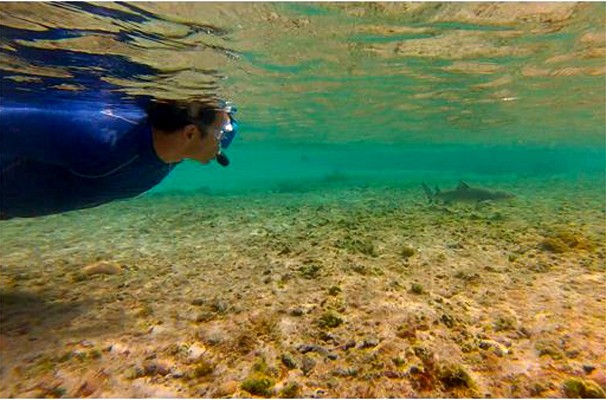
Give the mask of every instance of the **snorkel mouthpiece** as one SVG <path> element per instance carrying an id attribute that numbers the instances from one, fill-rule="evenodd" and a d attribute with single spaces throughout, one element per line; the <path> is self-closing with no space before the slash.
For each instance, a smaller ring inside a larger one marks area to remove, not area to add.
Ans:
<path id="1" fill-rule="evenodd" d="M 228 166 L 230 162 L 229 159 L 224 153 L 220 152 L 219 152 L 216 157 L 217 162 L 221 165 L 221 166 L 226 167 Z"/>

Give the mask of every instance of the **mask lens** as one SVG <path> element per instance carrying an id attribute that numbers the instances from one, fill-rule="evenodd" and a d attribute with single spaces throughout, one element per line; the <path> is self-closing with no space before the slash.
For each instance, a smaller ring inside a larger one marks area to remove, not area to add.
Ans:
<path id="1" fill-rule="evenodd" d="M 235 136 L 238 130 L 238 124 L 236 120 L 230 115 L 230 123 L 225 126 L 221 132 L 221 136 L 220 141 L 221 147 L 224 149 L 228 148 Z"/>

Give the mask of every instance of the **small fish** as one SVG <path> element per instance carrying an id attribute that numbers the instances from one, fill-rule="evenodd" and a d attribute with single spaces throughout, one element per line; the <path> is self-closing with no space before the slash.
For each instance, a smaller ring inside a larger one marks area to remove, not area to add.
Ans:
<path id="1" fill-rule="evenodd" d="M 468 184 L 461 180 L 456 189 L 450 190 L 442 191 L 436 186 L 434 192 L 424 183 L 422 184 L 426 195 L 430 203 L 440 201 L 445 204 L 449 204 L 455 202 L 478 202 L 490 200 L 500 200 L 513 198 L 515 195 L 501 191 L 492 191 L 487 189 L 470 187 Z"/>

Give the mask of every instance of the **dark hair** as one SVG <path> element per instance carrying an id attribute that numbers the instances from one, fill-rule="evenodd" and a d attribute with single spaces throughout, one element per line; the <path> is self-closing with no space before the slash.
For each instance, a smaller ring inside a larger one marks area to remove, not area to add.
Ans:
<path id="1" fill-rule="evenodd" d="M 147 109 L 147 113 L 148 119 L 153 127 L 167 133 L 171 133 L 184 127 L 190 124 L 194 124 L 203 127 L 211 125 L 214 121 L 218 110 L 217 107 L 207 103 L 197 102 L 164 101 L 160 102 L 151 102 Z M 204 135 L 206 133 L 206 129 L 201 129 Z"/>

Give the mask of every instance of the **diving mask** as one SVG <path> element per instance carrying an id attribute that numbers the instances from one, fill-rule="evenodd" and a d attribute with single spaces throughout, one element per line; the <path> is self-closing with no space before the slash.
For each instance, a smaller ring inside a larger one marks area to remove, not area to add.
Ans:
<path id="1" fill-rule="evenodd" d="M 229 103 L 224 103 L 223 110 L 227 113 L 229 118 L 229 122 L 222 128 L 217 139 L 219 140 L 222 149 L 228 148 L 238 131 L 239 124 L 238 123 L 234 116 L 237 111 L 237 109 L 233 104 Z"/>
<path id="2" fill-rule="evenodd" d="M 228 148 L 238 131 L 238 123 L 234 116 L 238 109 L 231 103 L 225 102 L 221 102 L 221 109 L 228 114 L 229 120 L 224 126 L 219 133 L 217 139 L 220 144 L 221 149 L 219 151 L 216 157 L 217 162 L 221 165 L 225 167 L 229 165 L 229 159 L 222 150 Z"/>

